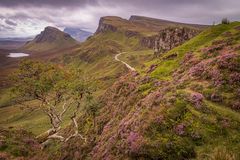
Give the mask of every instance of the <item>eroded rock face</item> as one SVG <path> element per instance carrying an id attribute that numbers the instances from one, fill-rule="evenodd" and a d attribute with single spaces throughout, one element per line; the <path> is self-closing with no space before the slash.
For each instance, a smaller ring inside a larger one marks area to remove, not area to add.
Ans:
<path id="1" fill-rule="evenodd" d="M 168 28 L 160 31 L 158 35 L 155 35 L 150 37 L 146 37 L 142 38 L 141 43 L 144 47 L 146 47 L 154 49 L 154 53 L 157 55 L 159 55 L 159 54 L 170 50 L 173 48 L 182 44 L 186 41 L 192 38 L 197 35 L 200 31 L 193 29 L 182 27 L 177 27 L 175 28 Z"/>
<path id="2" fill-rule="evenodd" d="M 100 19 L 99 24 L 97 30 L 95 34 L 102 33 L 109 31 L 113 31 L 113 32 L 117 31 L 117 28 L 114 26 L 105 22 L 105 18 L 103 17 L 101 18 Z"/>
<path id="3" fill-rule="evenodd" d="M 62 39 L 62 38 L 66 40 L 70 39 L 72 40 L 71 36 L 68 34 L 61 31 L 56 28 L 52 27 L 47 27 L 44 29 L 45 30 L 40 33 L 42 34 L 37 35 L 35 39 L 33 40 L 37 43 L 40 43 L 47 42 L 51 43 L 57 40 Z"/>

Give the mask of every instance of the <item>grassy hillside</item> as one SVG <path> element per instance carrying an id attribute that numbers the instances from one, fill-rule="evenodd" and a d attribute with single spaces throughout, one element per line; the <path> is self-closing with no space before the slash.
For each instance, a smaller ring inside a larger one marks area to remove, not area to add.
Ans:
<path id="1" fill-rule="evenodd" d="M 193 52 L 197 54 L 202 51 L 201 50 L 202 48 L 211 45 L 212 42 L 221 39 L 228 38 L 222 33 L 227 33 L 233 31 L 235 34 L 236 30 L 237 29 L 233 29 L 240 24 L 238 22 L 234 22 L 229 25 L 218 25 L 210 28 L 203 32 L 198 36 L 192 39 L 183 45 L 175 48 L 169 52 L 163 55 L 161 59 L 149 63 L 155 63 L 159 64 L 158 69 L 155 70 L 152 74 L 152 76 L 161 77 L 166 77 L 171 74 L 171 72 L 178 68 L 180 63 L 179 63 L 187 52 Z M 162 59 L 164 59 L 175 53 L 177 53 L 178 58 L 173 59 L 165 61 Z M 168 71 L 164 71 L 167 67 Z M 160 71 L 164 70 L 163 71 L 163 72 Z M 237 43 L 239 42 L 234 42 Z"/>
<path id="2" fill-rule="evenodd" d="M 78 121 L 80 133 L 87 137 L 87 142 L 77 139 L 73 139 L 61 146 L 57 142 L 47 148 L 42 152 L 50 153 L 48 159 L 63 159 L 67 157 L 71 159 L 189 159 L 228 159 L 239 160 L 240 136 L 240 109 L 239 93 L 240 85 L 240 23 L 236 22 L 226 25 L 218 25 L 207 29 L 194 38 L 180 46 L 173 49 L 157 58 L 153 56 L 153 51 L 140 46 L 138 36 L 126 36 L 126 29 L 135 30 L 135 25 L 129 26 L 128 22 L 117 17 L 110 17 L 106 23 L 122 28 L 116 31 L 110 30 L 106 32 L 100 32 L 80 45 L 73 54 L 63 56 L 62 63 L 66 65 L 70 65 L 80 69 L 95 83 L 97 90 L 93 95 L 98 98 L 98 106 L 95 117 L 90 116 L 84 111 L 80 111 Z M 21 110 L 20 106 L 0 107 L 0 115 L 6 115 L 0 119 L 1 127 L 21 127 L 31 131 L 35 134 L 39 134 L 48 127 L 47 119 L 43 116 L 39 110 Z M 129 72 L 123 64 L 114 60 L 114 56 L 120 52 L 126 52 L 118 57 L 137 69 L 139 73 Z M 65 128 L 62 132 L 67 135 L 73 130 L 66 120 Z M 150 34 L 149 30 L 145 28 L 137 28 L 139 32 Z M 33 106 L 37 105 L 35 101 L 28 101 L 29 105 Z M 8 99 L 7 95 L 2 99 Z M 40 153 L 35 157 L 41 157 Z M 5 100 L 0 101 L 6 104 Z"/>
<path id="3" fill-rule="evenodd" d="M 97 97 L 103 94 L 107 88 L 109 88 L 121 75 L 125 74 L 128 70 L 124 65 L 114 60 L 114 56 L 118 53 L 122 51 L 128 51 L 133 50 L 138 47 L 139 43 L 137 38 L 128 38 L 121 32 L 110 32 L 103 34 L 99 34 L 91 38 L 87 41 L 81 44 L 78 48 L 74 48 L 74 50 L 70 50 L 71 54 L 66 53 L 66 54 L 53 61 L 57 61 L 59 63 L 75 67 L 81 69 L 87 77 L 93 81 L 97 91 L 93 94 Z M 49 122 L 48 117 L 44 115 L 41 110 L 20 109 L 24 106 L 14 105 L 12 97 L 10 92 L 7 88 L 1 91 L 0 102 L 0 115 L 6 115 L 0 119 L 0 125 L 3 127 L 7 127 L 22 128 L 32 132 L 37 135 L 49 128 Z M 31 101 L 25 104 L 32 106 L 37 106 L 37 102 Z M 68 119 L 67 124 L 70 122 L 70 118 L 67 115 L 66 119 Z"/>
<path id="4" fill-rule="evenodd" d="M 97 127 L 93 128 L 91 123 L 87 123 L 84 116 L 79 119 L 79 124 L 84 126 L 80 129 L 90 140 L 88 144 L 76 143 L 70 143 L 63 148 L 68 156 L 74 157 L 75 148 L 83 154 L 77 158 L 110 159 L 213 159 L 235 160 L 239 159 L 240 138 L 239 99 L 239 85 L 240 64 L 239 60 L 240 54 L 239 48 L 240 22 L 235 22 L 228 25 L 221 25 L 215 26 L 205 31 L 195 38 L 184 44 L 162 55 L 159 59 L 148 62 L 142 59 L 142 63 L 147 66 L 156 65 L 155 69 L 143 71 L 138 75 L 131 73 L 121 77 L 102 97 L 100 101 L 102 106 L 96 119 Z M 138 68 L 139 64 L 134 62 L 133 57 L 139 59 L 140 55 L 135 52 L 128 52 L 132 55 L 121 55 L 127 60 Z M 148 51 L 144 51 L 140 54 L 148 55 Z"/>

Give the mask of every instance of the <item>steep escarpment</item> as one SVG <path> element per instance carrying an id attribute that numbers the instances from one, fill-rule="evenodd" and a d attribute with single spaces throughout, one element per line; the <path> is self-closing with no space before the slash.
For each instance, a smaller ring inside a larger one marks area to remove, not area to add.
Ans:
<path id="1" fill-rule="evenodd" d="M 100 19 L 99 26 L 95 34 L 111 32 L 119 32 L 123 33 L 127 37 L 134 37 L 138 38 L 140 42 L 139 45 L 142 47 L 153 49 L 156 54 L 161 52 L 165 52 L 179 45 L 195 36 L 200 33 L 203 29 L 208 27 L 208 26 L 192 24 L 187 24 L 156 19 L 138 16 L 131 16 L 130 20 L 123 19 L 119 17 L 103 17 Z"/>
<path id="2" fill-rule="evenodd" d="M 188 27 L 194 29 L 204 29 L 210 26 L 206 25 L 196 24 L 189 24 L 185 23 L 177 22 L 166 20 L 153 18 L 147 17 L 142 16 L 132 15 L 129 19 L 130 22 L 137 23 L 137 24 L 149 27 L 151 27 L 152 30 L 159 31 L 159 30 L 166 29 L 168 27 Z"/>
<path id="3" fill-rule="evenodd" d="M 210 26 L 205 25 L 191 24 L 190 24 L 175 22 L 164 20 L 151 18 L 138 16 L 131 16 L 129 20 L 118 17 L 112 16 L 106 16 L 108 17 L 103 17 L 100 19 L 98 29 L 97 28 L 96 34 L 103 32 L 112 31 L 118 31 L 116 30 L 123 31 L 128 31 L 137 32 L 142 35 L 150 35 L 158 33 L 160 31 L 169 27 L 174 27 L 176 28 L 181 27 L 190 28 L 196 30 L 202 30 Z"/>
<path id="4" fill-rule="evenodd" d="M 100 18 L 98 27 L 96 31 L 96 34 L 103 32 L 102 33 L 109 31 L 117 31 L 117 27 L 116 27 L 110 23 L 113 21 L 124 21 L 124 19 L 122 19 L 119 17 L 103 17 L 101 18 Z"/>
<path id="5" fill-rule="evenodd" d="M 175 47 L 176 47 L 182 44 L 195 36 L 200 33 L 200 30 L 195 30 L 195 29 L 179 27 L 180 28 L 167 28 L 160 31 L 158 35 L 156 35 L 149 37 L 143 37 L 141 40 L 141 42 L 142 46 L 146 46 L 145 47 L 154 49 L 154 54 L 158 56 L 159 56 L 160 53 L 163 53 L 168 51 Z"/>

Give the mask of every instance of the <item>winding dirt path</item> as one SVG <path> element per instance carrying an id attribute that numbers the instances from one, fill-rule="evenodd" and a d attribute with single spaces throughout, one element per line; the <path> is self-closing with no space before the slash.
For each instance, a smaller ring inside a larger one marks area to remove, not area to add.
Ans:
<path id="1" fill-rule="evenodd" d="M 115 60 L 120 62 L 124 64 L 126 67 L 132 71 L 136 71 L 136 69 L 130 66 L 130 65 L 123 61 L 118 58 L 120 55 L 125 53 L 127 52 L 122 52 L 116 55 L 115 56 Z"/>

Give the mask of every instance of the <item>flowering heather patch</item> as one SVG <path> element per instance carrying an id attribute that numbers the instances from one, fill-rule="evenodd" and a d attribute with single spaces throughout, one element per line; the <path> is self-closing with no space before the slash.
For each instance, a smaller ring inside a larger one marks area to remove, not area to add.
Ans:
<path id="1" fill-rule="evenodd" d="M 188 66 L 195 65 L 200 62 L 197 58 L 194 57 L 194 53 L 190 52 L 186 53 L 183 59 L 180 63 L 182 66 Z"/>
<path id="2" fill-rule="evenodd" d="M 164 116 L 162 115 L 160 115 L 155 118 L 155 123 L 159 124 L 163 123 L 164 119 Z"/>
<path id="3" fill-rule="evenodd" d="M 222 75 L 218 69 L 214 68 L 212 70 L 208 70 L 208 77 L 211 78 L 212 82 L 214 85 L 215 86 L 219 86 L 223 84 L 224 82 L 223 77 L 222 79 Z"/>
<path id="4" fill-rule="evenodd" d="M 222 50 L 224 48 L 225 44 L 223 43 L 221 43 L 217 45 L 214 45 L 210 47 L 205 50 L 205 53 L 211 53 Z"/>
<path id="5" fill-rule="evenodd" d="M 147 107 L 150 107 L 158 105 L 161 101 L 163 97 L 163 96 L 162 92 L 158 91 L 154 91 L 156 92 L 151 93 L 146 97 L 145 97 L 143 101 L 143 105 Z"/>
<path id="6" fill-rule="evenodd" d="M 236 72 L 235 72 L 231 74 L 230 75 L 230 84 L 233 85 L 239 85 L 240 87 L 240 73 Z"/>
<path id="7" fill-rule="evenodd" d="M 138 153 L 138 152 L 141 147 L 141 145 L 144 141 L 143 137 L 138 133 L 134 132 L 131 131 L 128 137 L 127 138 L 128 145 L 131 153 Z"/>
<path id="8" fill-rule="evenodd" d="M 185 134 L 186 125 L 181 123 L 182 124 L 178 124 L 178 125 L 174 127 L 174 130 L 176 134 L 181 136 Z"/>
<path id="9" fill-rule="evenodd" d="M 218 58 L 217 60 L 217 64 L 220 70 L 221 69 L 227 69 L 231 71 L 238 70 L 240 69 L 239 66 L 240 68 L 239 60 L 240 56 L 235 53 L 224 53 L 223 55 L 216 57 Z"/>
<path id="10" fill-rule="evenodd" d="M 190 102 L 191 102 L 196 106 L 194 107 L 200 108 L 202 104 L 204 97 L 201 93 L 200 93 L 194 92 L 196 93 L 191 93 L 190 98 Z"/>
<path id="11" fill-rule="evenodd" d="M 207 69 L 208 67 L 212 62 L 211 58 L 210 60 L 202 61 L 191 68 L 190 67 L 189 73 L 191 76 L 200 77 L 207 73 Z"/>

